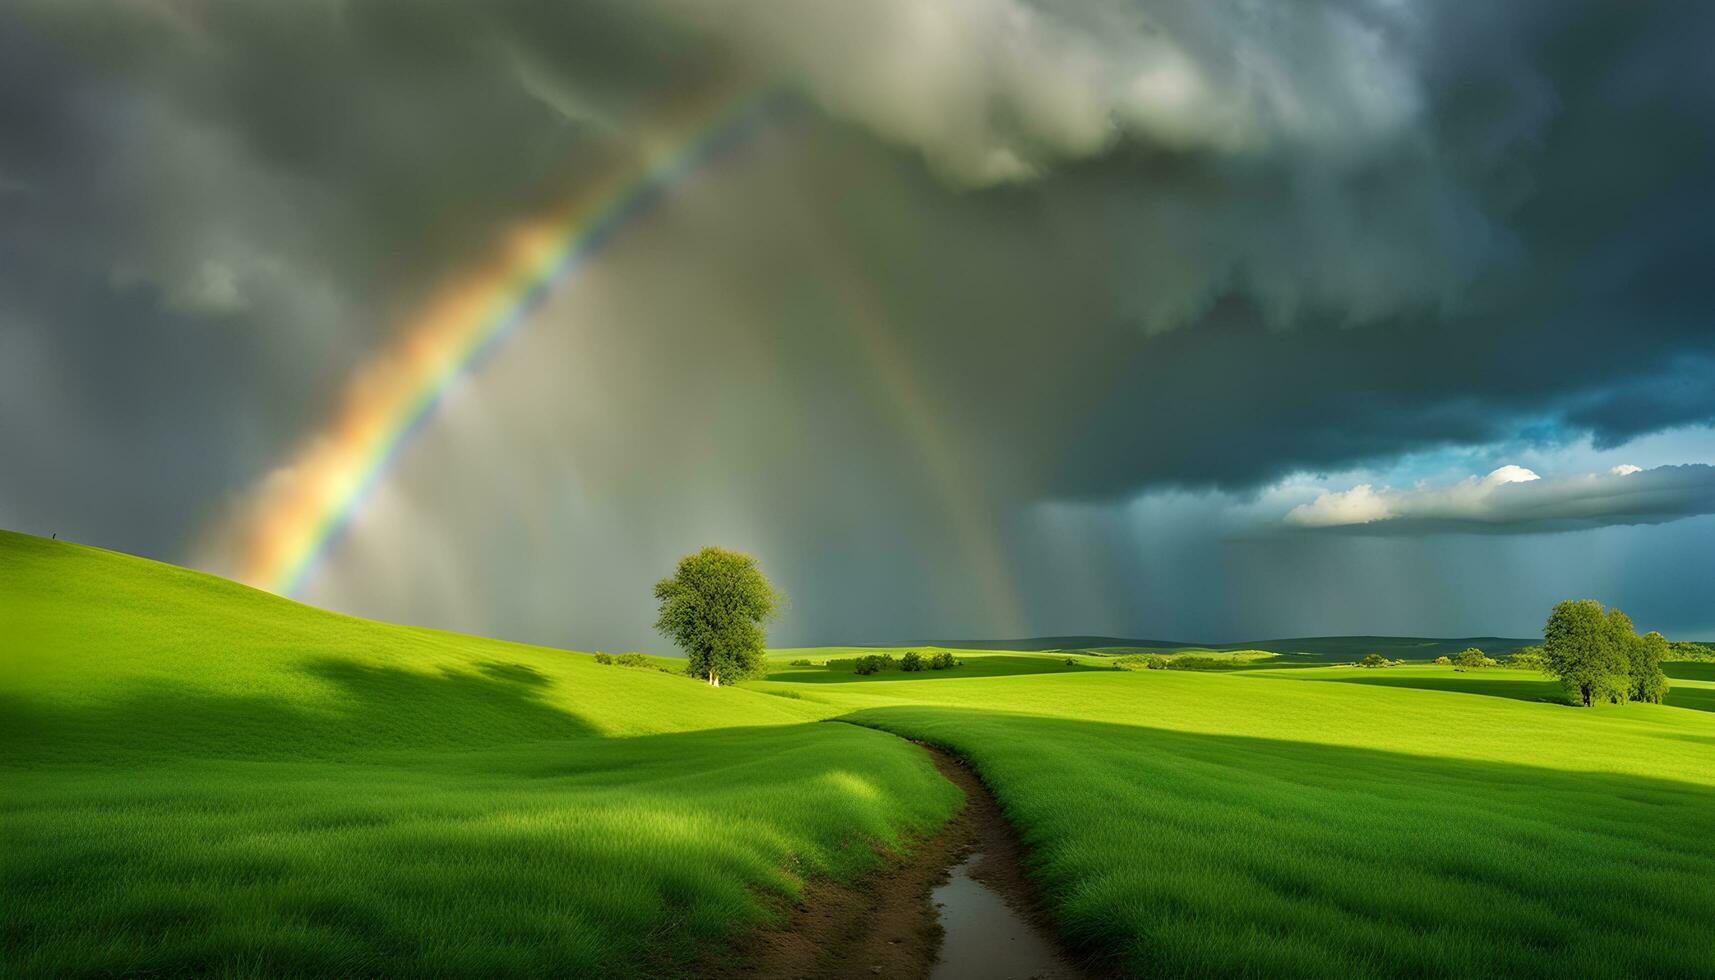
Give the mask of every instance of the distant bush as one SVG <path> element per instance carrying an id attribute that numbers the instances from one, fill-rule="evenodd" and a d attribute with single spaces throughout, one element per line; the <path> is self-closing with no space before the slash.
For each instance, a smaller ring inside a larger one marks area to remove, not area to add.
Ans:
<path id="1" fill-rule="evenodd" d="M 1534 646 L 1522 648 L 1512 653 L 1504 663 L 1505 667 L 1516 669 L 1543 670 L 1546 666 L 1541 647 Z"/>
<path id="2" fill-rule="evenodd" d="M 631 667 L 647 667 L 651 665 L 647 656 L 641 653 L 633 651 L 618 655 L 612 658 L 614 663 L 620 666 Z"/>
<path id="3" fill-rule="evenodd" d="M 1114 663 L 1115 669 L 1128 670 L 1149 670 L 1166 669 L 1169 665 L 1169 658 L 1156 654 L 1134 654 L 1121 656 L 1115 659 Z"/>
<path id="4" fill-rule="evenodd" d="M 598 651 L 594 653 L 594 660 L 599 664 L 611 664 L 614 662 L 612 657 L 604 652 Z"/>
<path id="5" fill-rule="evenodd" d="M 1233 660 L 1213 657 L 1189 655 L 1183 655 L 1167 659 L 1166 668 L 1174 670 L 1221 670 L 1230 668 L 1235 665 Z"/>
<path id="6" fill-rule="evenodd" d="M 1715 648 L 1709 644 L 1691 641 L 1671 641 L 1662 660 L 1673 662 L 1715 662 Z"/>
<path id="7" fill-rule="evenodd" d="M 947 651 L 941 651 L 932 655 L 929 661 L 930 669 L 935 670 L 951 669 L 959 665 L 953 654 Z"/>
<path id="8" fill-rule="evenodd" d="M 1063 661 L 1066 666 L 1078 666 L 1080 662 L 1076 658 L 1068 656 Z"/>
<path id="9" fill-rule="evenodd" d="M 891 654 L 871 655 L 859 656 L 854 662 L 855 672 L 861 675 L 867 675 L 893 669 L 896 662 Z"/>
<path id="10" fill-rule="evenodd" d="M 801 658 L 790 661 L 789 666 L 800 667 L 806 667 L 815 666 L 811 660 L 804 658 Z"/>
<path id="11" fill-rule="evenodd" d="M 1377 653 L 1372 652 L 1359 661 L 1357 665 L 1365 668 L 1388 667 L 1395 666 L 1396 662 L 1389 659 Z"/>
<path id="12" fill-rule="evenodd" d="M 1445 655 L 1441 655 L 1434 660 L 1434 665 L 1447 666 L 1452 664 L 1451 658 Z"/>
<path id="13" fill-rule="evenodd" d="M 902 656 L 900 662 L 900 670 L 907 672 L 919 672 L 925 669 L 925 660 L 917 651 L 907 651 Z"/>
<path id="14" fill-rule="evenodd" d="M 1453 665 L 1459 670 L 1492 667 L 1497 665 L 1496 661 L 1490 658 L 1479 648 L 1471 647 L 1463 651 L 1453 658 Z"/>

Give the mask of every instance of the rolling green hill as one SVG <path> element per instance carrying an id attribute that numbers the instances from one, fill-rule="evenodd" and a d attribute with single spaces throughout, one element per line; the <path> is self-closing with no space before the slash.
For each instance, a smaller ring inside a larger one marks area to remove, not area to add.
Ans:
<path id="1" fill-rule="evenodd" d="M 1392 659 L 1430 660 L 1475 646 L 1494 656 L 1540 643 L 1540 639 L 1486 636 L 1449 638 L 1356 635 L 1257 640 L 1223 644 L 1207 644 L 1176 641 L 1098 636 L 1062 636 L 990 641 L 939 642 L 933 645 L 950 649 L 1030 651 L 1083 651 L 1116 654 L 1185 651 L 1208 651 L 1225 652 L 1259 650 L 1309 662 L 1350 662 L 1374 652 Z"/>
<path id="2" fill-rule="evenodd" d="M 828 712 L 811 703 L 707 686 L 654 670 L 597 665 L 589 656 L 337 616 L 202 574 L 91 548 L 0 532 L 0 887 L 0 974 L 11 976 L 128 975 L 624 975 L 662 970 L 762 919 L 766 896 L 793 894 L 808 874 L 850 875 L 875 859 L 864 839 L 887 843 L 939 826 L 960 800 L 919 749 L 892 736 L 848 725 L 812 723 Z"/>
<path id="3" fill-rule="evenodd" d="M 939 827 L 960 799 L 907 737 L 947 746 L 969 759 L 1021 833 L 1048 913 L 1065 941 L 1122 974 L 1197 976 L 1715 976 L 1715 664 L 1672 664 L 1668 704 L 1571 708 L 1550 679 L 1521 670 L 1459 671 L 1427 665 L 1370 670 L 1238 657 L 1229 671 L 1117 670 L 1110 654 L 963 649 L 953 670 L 856 675 L 849 661 L 871 648 L 774 651 L 768 678 L 718 690 L 651 667 L 601 666 L 587 655 L 341 617 L 194 572 L 94 549 L 0 532 L 0 975 L 674 975 L 710 944 L 733 940 L 811 875 L 848 876 L 875 861 L 873 848 Z"/>
<path id="4" fill-rule="evenodd" d="M 1667 705 L 1569 707 L 1555 682 L 1531 672 L 1503 669 L 1457 673 L 1447 667 L 1255 669 L 1215 673 L 1099 670 L 1100 659 L 1049 653 L 964 654 L 968 667 L 941 673 L 855 675 L 837 653 L 826 667 L 777 666 L 758 688 L 794 691 L 846 712 L 843 718 L 951 748 L 971 760 L 1031 849 L 1032 868 L 1063 938 L 1126 974 L 1183 976 L 1714 976 L 1715 848 L 1715 675 L 1699 664 L 1669 665 L 1676 685 Z"/>

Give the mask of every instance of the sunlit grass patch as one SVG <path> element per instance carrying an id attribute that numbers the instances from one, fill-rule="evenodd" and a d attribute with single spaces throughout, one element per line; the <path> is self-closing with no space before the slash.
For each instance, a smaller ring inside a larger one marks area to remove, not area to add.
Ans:
<path id="1" fill-rule="evenodd" d="M 1064 938 L 1139 975 L 1361 976 L 1715 974 L 1715 951 L 1705 938 L 1715 907 L 1715 784 L 1715 717 L 1703 712 L 1640 704 L 1581 710 L 1557 702 L 1553 682 L 1532 673 L 1500 669 L 1455 675 L 1449 668 L 1409 667 L 1381 671 L 1330 667 L 1217 673 L 1158 671 L 976 677 L 932 685 L 862 679 L 823 688 L 830 702 L 850 705 L 849 720 L 947 746 L 972 760 L 1030 846 L 1032 869 Z"/>
<path id="2" fill-rule="evenodd" d="M 807 876 L 851 876 L 876 861 L 874 846 L 895 846 L 944 822 L 960 799 L 919 749 L 888 734 L 818 721 L 828 710 L 746 690 L 717 690 L 653 669 L 598 665 L 588 656 L 338 617 L 203 576 L 107 553 L 0 534 L 0 593 L 8 596 L 0 780 L 0 942 L 6 975 L 633 975 L 667 968 L 763 919 L 771 896 L 794 895 Z"/>

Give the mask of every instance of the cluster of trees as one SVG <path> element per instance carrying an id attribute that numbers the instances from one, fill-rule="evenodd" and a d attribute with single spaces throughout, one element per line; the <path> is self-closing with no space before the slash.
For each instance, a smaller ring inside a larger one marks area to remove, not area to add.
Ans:
<path id="1" fill-rule="evenodd" d="M 1479 648 L 1469 647 L 1452 658 L 1446 655 L 1438 656 L 1432 663 L 1441 666 L 1454 666 L 1456 671 L 1501 666 L 1499 662 L 1490 657 Z M 1513 654 L 1504 665 L 1508 667 L 1540 667 L 1540 658 L 1533 660 L 1523 659 L 1529 650 L 1539 650 L 1539 648 L 1527 648 Z"/>
<path id="2" fill-rule="evenodd" d="M 926 657 L 916 651 L 908 651 L 896 660 L 890 653 L 863 655 L 853 660 L 855 673 L 862 675 L 869 675 L 897 668 L 906 672 L 917 672 L 925 670 L 942 670 L 949 669 L 962 665 L 951 653 L 943 650 Z"/>
<path id="3" fill-rule="evenodd" d="M 1690 641 L 1668 641 L 1669 652 L 1666 659 L 1670 661 L 1689 662 L 1715 662 L 1715 644 Z"/>
<path id="4" fill-rule="evenodd" d="M 1507 660 L 1504 666 L 1511 668 L 1543 671 L 1547 670 L 1541 646 L 1531 646 L 1514 651 Z"/>
<path id="5" fill-rule="evenodd" d="M 1115 669 L 1126 670 L 1156 670 L 1167 669 L 1170 665 L 1170 658 L 1157 654 L 1139 654 L 1123 656 L 1115 659 L 1114 664 Z"/>
<path id="6" fill-rule="evenodd" d="M 1451 662 L 1456 670 L 1478 669 L 1497 666 L 1497 661 L 1487 656 L 1481 649 L 1474 647 L 1469 647 L 1452 658 Z"/>
<path id="7" fill-rule="evenodd" d="M 1244 666 L 1242 661 L 1231 658 L 1184 654 L 1170 656 L 1158 654 L 1129 654 L 1114 658 L 1113 665 L 1116 670 L 1226 670 Z"/>
<path id="8" fill-rule="evenodd" d="M 855 672 L 860 675 L 870 675 L 886 670 L 892 670 L 898 664 L 892 654 L 872 654 L 859 656 L 853 661 Z"/>
<path id="9" fill-rule="evenodd" d="M 1640 701 L 1659 704 L 1670 687 L 1660 665 L 1670 652 L 1667 640 L 1657 631 L 1638 636 L 1630 618 L 1617 608 L 1606 611 L 1598 601 L 1586 599 L 1563 601 L 1555 606 L 1545 626 L 1542 654 L 1543 669 L 1558 678 L 1571 696 L 1586 707 L 1600 702 Z"/>
<path id="10" fill-rule="evenodd" d="M 1559 679 L 1571 697 L 1586 707 L 1601 702 L 1621 703 L 1627 700 L 1660 703 L 1668 690 L 1668 681 L 1660 665 L 1665 660 L 1680 659 L 1680 647 L 1701 647 L 1697 644 L 1669 643 L 1658 631 L 1639 636 L 1630 618 L 1618 608 L 1608 610 L 1595 600 L 1567 600 L 1556 605 L 1545 627 L 1543 645 L 1514 651 L 1504 665 L 1510 668 L 1541 670 Z M 1498 666 L 1496 661 L 1473 646 L 1452 657 L 1440 656 L 1434 662 L 1463 670 Z"/>
<path id="11" fill-rule="evenodd" d="M 1383 668 L 1403 665 L 1404 660 L 1392 660 L 1378 653 L 1372 652 L 1357 662 L 1357 666 L 1368 668 Z"/>
<path id="12" fill-rule="evenodd" d="M 608 664 L 629 667 L 647 667 L 651 665 L 649 659 L 644 654 L 637 652 L 631 652 L 615 655 L 611 655 L 597 650 L 594 655 L 594 659 L 599 664 Z"/>

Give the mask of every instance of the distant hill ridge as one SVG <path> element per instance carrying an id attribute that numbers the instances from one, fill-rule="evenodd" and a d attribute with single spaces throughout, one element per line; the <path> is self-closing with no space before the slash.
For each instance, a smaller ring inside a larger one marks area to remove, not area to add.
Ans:
<path id="1" fill-rule="evenodd" d="M 1055 636 L 1000 640 L 944 641 L 932 645 L 958 649 L 994 649 L 1032 651 L 1109 650 L 1169 650 L 1202 649 L 1215 651 L 1262 650 L 1286 656 L 1297 655 L 1312 658 L 1354 659 L 1372 652 L 1403 659 L 1433 658 L 1475 646 L 1490 654 L 1505 653 L 1540 643 L 1538 638 L 1483 636 L 1447 638 L 1397 636 L 1352 635 L 1274 639 L 1215 644 L 1106 636 Z"/>

